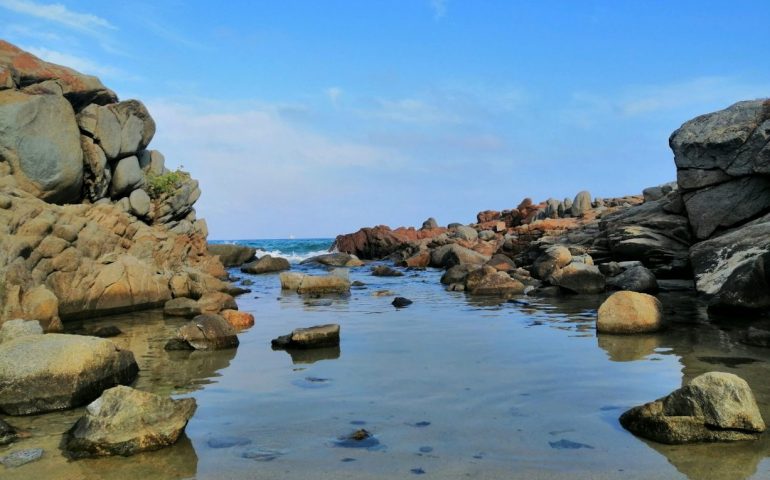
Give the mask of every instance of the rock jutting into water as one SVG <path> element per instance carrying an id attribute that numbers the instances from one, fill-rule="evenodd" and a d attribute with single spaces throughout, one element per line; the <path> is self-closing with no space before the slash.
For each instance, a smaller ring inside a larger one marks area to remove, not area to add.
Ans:
<path id="1" fill-rule="evenodd" d="M 241 245 L 231 244 L 217 244 L 207 243 L 207 249 L 208 253 L 219 257 L 219 259 L 225 267 L 238 267 L 255 259 L 256 252 L 256 248 Z"/>
<path id="2" fill-rule="evenodd" d="M 93 337 L 59 334 L 23 336 L 0 344 L 0 410 L 11 415 L 25 415 L 65 409 L 83 405 L 98 397 L 104 389 L 120 384 L 127 384 L 133 381 L 139 369 L 131 352 L 117 348 L 111 341 Z"/>
<path id="3" fill-rule="evenodd" d="M 629 291 L 620 291 L 611 295 L 598 309 L 596 328 L 599 333 L 622 334 L 648 333 L 657 331 L 661 328 L 662 308 L 660 301 L 653 296 L 647 294 Z"/>
<path id="4" fill-rule="evenodd" d="M 356 267 L 364 265 L 364 263 L 354 255 L 349 254 L 336 252 L 338 253 L 332 253 L 315 256 L 304 260 L 300 263 L 301 265 L 318 264 L 333 267 Z"/>
<path id="5" fill-rule="evenodd" d="M 239 341 L 233 326 L 224 318 L 220 315 L 216 314 L 203 314 L 196 317 L 177 331 L 176 337 L 168 341 L 165 346 L 165 350 L 214 350 L 230 348 L 234 348 L 239 345 Z"/>
<path id="6" fill-rule="evenodd" d="M 289 290 L 301 294 L 340 294 L 349 293 L 351 285 L 346 272 L 335 270 L 329 275 L 319 276 L 296 273 L 285 272 L 280 274 L 280 282 L 282 290 Z"/>
<path id="7" fill-rule="evenodd" d="M 265 255 L 250 263 L 241 266 L 241 271 L 245 273 L 256 274 L 273 273 L 291 269 L 290 263 L 285 258 L 279 257 L 273 257 L 269 255 Z"/>
<path id="8" fill-rule="evenodd" d="M 340 326 L 336 324 L 323 325 L 305 328 L 299 328 L 292 331 L 292 333 L 273 339 L 271 343 L 273 348 L 282 349 L 305 349 L 335 347 L 339 346 L 340 342 Z"/>
<path id="9" fill-rule="evenodd" d="M 620 416 L 620 422 L 623 427 L 635 434 L 662 443 L 671 444 L 747 440 L 756 439 L 766 428 L 751 390 L 747 383 L 736 375 L 718 372 L 710 372 L 696 377 L 687 385 L 656 401 L 632 408 Z"/>
<path id="10" fill-rule="evenodd" d="M 105 391 L 101 396 L 86 407 L 85 413 L 69 431 L 66 436 L 65 447 L 68 454 L 76 458 L 95 456 L 121 455 L 127 456 L 146 451 L 156 450 L 174 444 L 179 438 L 196 409 L 196 401 L 192 397 L 176 400 L 133 389 L 129 387 L 119 386 Z"/>

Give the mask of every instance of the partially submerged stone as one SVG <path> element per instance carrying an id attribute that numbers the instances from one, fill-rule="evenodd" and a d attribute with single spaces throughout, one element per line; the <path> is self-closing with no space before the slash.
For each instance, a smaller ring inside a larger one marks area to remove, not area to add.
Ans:
<path id="1" fill-rule="evenodd" d="M 378 265 L 372 269 L 372 275 L 382 277 L 392 277 L 403 276 L 403 273 L 393 268 L 386 265 Z"/>
<path id="2" fill-rule="evenodd" d="M 234 328 L 238 330 L 250 327 L 254 325 L 254 316 L 248 312 L 244 312 L 236 310 L 232 310 L 228 309 L 221 312 L 222 317 Z"/>
<path id="3" fill-rule="evenodd" d="M 689 384 L 656 401 L 632 408 L 620 416 L 620 424 L 634 434 L 662 443 L 673 444 L 746 440 L 756 439 L 766 428 L 749 385 L 741 378 L 733 374 L 718 372 L 709 372 L 697 377 Z"/>
<path id="4" fill-rule="evenodd" d="M 240 266 L 254 259 L 256 252 L 256 248 L 241 245 L 231 244 L 215 244 L 209 243 L 207 246 L 208 251 L 211 255 L 215 255 L 219 256 L 220 260 L 225 267 Z"/>
<path id="5" fill-rule="evenodd" d="M 124 386 L 119 386 L 105 391 L 99 398 L 87 406 L 85 413 L 69 431 L 66 438 L 66 450 L 73 457 L 84 457 L 118 455 L 127 456 L 146 451 L 156 450 L 174 444 L 179 438 L 196 409 L 196 401 L 192 397 L 176 400 L 169 397 L 163 397 Z"/>
<path id="6" fill-rule="evenodd" d="M 621 291 L 613 294 L 598 308 L 597 325 L 597 331 L 601 333 L 627 334 L 653 332 L 660 329 L 662 317 L 662 307 L 660 301 L 653 296 L 642 293 L 627 291 Z"/>
<path id="7" fill-rule="evenodd" d="M 94 337 L 60 334 L 41 335 L 21 337 L 0 345 L 0 410 L 11 415 L 25 415 L 65 409 L 83 405 L 98 397 L 104 389 L 132 382 L 139 371 L 132 352 L 120 349 L 110 341 Z"/>
<path id="8" fill-rule="evenodd" d="M 274 348 L 291 349 L 299 349 L 322 348 L 339 346 L 340 340 L 340 326 L 336 324 L 328 324 L 326 325 L 317 326 L 306 328 L 300 328 L 293 330 L 291 334 L 283 336 L 273 339 L 271 343 Z"/>
<path id="9" fill-rule="evenodd" d="M 203 314 L 196 317 L 177 331 L 176 337 L 168 342 L 165 346 L 165 350 L 214 350 L 238 347 L 239 343 L 235 330 L 222 316 L 215 314 Z"/>
<path id="10" fill-rule="evenodd" d="M 308 264 L 318 264 L 335 267 L 356 267 L 361 266 L 364 264 L 357 256 L 345 253 L 338 252 L 332 253 L 315 256 L 302 261 L 299 263 L 303 265 Z"/>
<path id="11" fill-rule="evenodd" d="M 285 258 L 279 257 L 273 257 L 269 255 L 264 255 L 257 260 L 242 266 L 241 271 L 245 273 L 256 274 L 260 274 L 278 272 L 291 269 L 290 264 Z"/>
<path id="12" fill-rule="evenodd" d="M 621 273 L 607 279 L 606 283 L 608 287 L 613 289 L 640 292 L 656 292 L 658 289 L 658 284 L 654 273 L 645 267 L 640 265 L 625 270 Z"/>
<path id="13" fill-rule="evenodd" d="M 412 304 L 414 302 L 413 301 L 404 297 L 396 297 L 392 302 L 391 304 L 396 308 L 404 308 Z"/>
<path id="14" fill-rule="evenodd" d="M 603 292 L 605 288 L 605 278 L 596 266 L 577 262 L 573 262 L 565 267 L 557 270 L 547 279 L 552 285 L 556 285 L 575 293 L 584 294 L 594 294 Z"/>
<path id="15" fill-rule="evenodd" d="M 301 294 L 306 293 L 349 293 L 351 285 L 349 279 L 342 275 L 334 274 L 319 276 L 285 272 L 280 274 L 281 289 L 286 290 L 290 290 Z"/>

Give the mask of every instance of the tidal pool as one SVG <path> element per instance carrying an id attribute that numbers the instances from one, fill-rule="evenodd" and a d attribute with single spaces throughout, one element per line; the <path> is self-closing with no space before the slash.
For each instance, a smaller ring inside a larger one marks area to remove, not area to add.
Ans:
<path id="1" fill-rule="evenodd" d="M 736 373 L 751 384 L 765 419 L 770 421 L 770 350 L 743 345 L 738 340 L 746 321 L 736 317 L 710 321 L 702 304 L 676 293 L 659 295 L 666 309 L 666 330 L 653 335 L 597 337 L 594 327 L 595 311 L 606 296 L 581 296 L 508 302 L 443 291 L 437 271 L 408 272 L 404 278 L 377 278 L 366 267 L 352 270 L 352 278 L 368 284 L 345 297 L 325 296 L 323 303 L 280 291 L 277 275 L 251 276 L 233 270 L 233 275 L 253 281 L 252 292 L 238 297 L 239 308 L 255 315 L 257 325 L 241 333 L 238 349 L 213 352 L 165 352 L 162 345 L 185 320 L 165 317 L 157 310 L 66 324 L 67 330 L 80 334 L 100 326 L 116 325 L 125 333 L 111 340 L 133 351 L 142 369 L 134 387 L 157 393 L 195 397 L 199 407 L 180 442 L 168 449 L 127 457 L 67 461 L 58 448 L 63 434 L 82 413 L 82 409 L 29 417 L 5 417 L 30 436 L 0 450 L 0 457 L 22 449 L 44 448 L 43 458 L 17 468 L 0 468 L 0 478 L 6 479 L 241 479 L 312 479 L 459 478 L 519 478 L 770 479 L 770 434 L 757 441 L 720 445 L 667 446 L 641 440 L 622 429 L 617 419 L 626 408 L 661 397 L 697 375 L 714 370 Z M 296 352 L 272 351 L 269 340 L 297 328 L 328 323 L 341 324 L 341 348 Z M 338 440 L 364 427 L 375 439 L 368 448 L 348 448 Z M 394 309 L 391 296 L 372 296 L 375 290 L 390 290 L 415 302 L 405 309 Z"/>

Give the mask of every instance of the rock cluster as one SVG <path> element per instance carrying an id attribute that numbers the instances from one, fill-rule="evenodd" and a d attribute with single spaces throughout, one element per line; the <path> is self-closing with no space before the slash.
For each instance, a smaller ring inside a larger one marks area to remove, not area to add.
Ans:
<path id="1" fill-rule="evenodd" d="M 93 316 L 110 312 L 158 306 L 176 296 L 194 296 L 225 288 L 223 264 L 207 253 L 205 221 L 196 219 L 193 205 L 201 193 L 197 183 L 185 173 L 166 170 L 162 153 L 147 149 L 155 132 L 155 123 L 144 105 L 136 100 L 121 101 L 97 79 L 44 61 L 0 40 L 0 235 L 0 323 L 16 318 L 38 320 L 47 332 L 61 329 L 60 318 Z"/>

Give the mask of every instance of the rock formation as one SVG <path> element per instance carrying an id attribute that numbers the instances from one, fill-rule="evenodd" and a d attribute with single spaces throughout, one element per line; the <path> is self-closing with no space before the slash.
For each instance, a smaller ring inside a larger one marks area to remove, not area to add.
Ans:
<path id="1" fill-rule="evenodd" d="M 38 320 L 47 332 L 61 329 L 60 318 L 93 316 L 105 313 L 158 306 L 172 298 L 182 296 L 200 297 L 205 292 L 225 289 L 223 265 L 207 252 L 205 221 L 196 219 L 193 205 L 201 193 L 197 182 L 184 172 L 166 170 L 162 153 L 147 149 L 155 133 L 155 123 L 144 105 L 136 100 L 121 101 L 97 79 L 44 61 L 0 40 L 0 246 L 0 323 L 15 318 Z"/>

